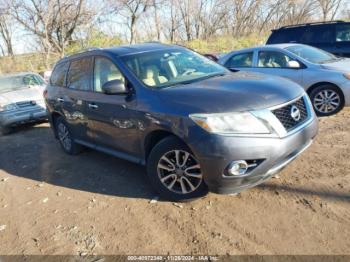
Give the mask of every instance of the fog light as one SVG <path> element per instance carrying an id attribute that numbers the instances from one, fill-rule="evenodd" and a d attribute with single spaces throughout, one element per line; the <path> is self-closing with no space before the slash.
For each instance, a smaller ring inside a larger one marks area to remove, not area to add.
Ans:
<path id="1" fill-rule="evenodd" d="M 239 176 L 243 175 L 247 172 L 248 168 L 248 166 L 247 162 L 243 160 L 238 160 L 240 161 L 234 161 L 228 166 L 227 173 L 230 176 Z"/>

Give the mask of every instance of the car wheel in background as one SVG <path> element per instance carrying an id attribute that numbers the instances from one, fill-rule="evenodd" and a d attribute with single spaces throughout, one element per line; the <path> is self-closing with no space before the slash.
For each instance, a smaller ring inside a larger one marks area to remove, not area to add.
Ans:
<path id="1" fill-rule="evenodd" d="M 199 162 L 189 148 L 181 141 L 175 137 L 170 136 L 162 140 L 152 149 L 147 162 L 147 172 L 152 185 L 159 192 L 160 196 L 166 199 L 174 201 L 184 201 L 205 196 L 208 192 L 207 187 L 203 180 Z"/>
<path id="2" fill-rule="evenodd" d="M 315 111 L 318 116 L 328 116 L 333 115 L 337 113 L 343 109 L 345 103 L 343 94 L 341 90 L 337 87 L 332 85 L 321 85 L 311 91 L 310 96 L 313 106 Z"/>
<path id="3" fill-rule="evenodd" d="M 57 133 L 58 139 L 63 150 L 68 154 L 73 155 L 77 154 L 81 152 L 82 146 L 74 142 L 74 140 L 69 128 L 65 120 L 61 117 L 60 117 L 56 119 L 55 124 L 56 131 Z"/>

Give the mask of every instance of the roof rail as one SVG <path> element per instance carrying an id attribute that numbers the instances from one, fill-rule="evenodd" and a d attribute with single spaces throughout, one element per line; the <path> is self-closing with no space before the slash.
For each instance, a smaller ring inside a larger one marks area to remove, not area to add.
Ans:
<path id="1" fill-rule="evenodd" d="M 278 29 L 276 29 L 276 30 L 288 28 L 292 28 L 302 26 L 318 25 L 325 24 L 333 24 L 342 23 L 346 23 L 345 21 L 341 20 L 336 20 L 332 21 L 328 21 L 318 22 L 305 23 L 301 24 L 289 25 L 281 27 Z"/>
<path id="2" fill-rule="evenodd" d="M 64 58 L 69 57 L 80 54 L 91 51 L 100 50 L 103 48 L 95 47 L 88 47 L 90 48 L 83 49 L 78 51 L 71 54 L 68 54 L 64 56 Z"/>

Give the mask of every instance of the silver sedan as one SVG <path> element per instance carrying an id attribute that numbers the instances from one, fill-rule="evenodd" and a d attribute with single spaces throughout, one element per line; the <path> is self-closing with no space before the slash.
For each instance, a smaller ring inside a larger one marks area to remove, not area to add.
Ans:
<path id="1" fill-rule="evenodd" d="M 0 136 L 10 132 L 12 128 L 21 124 L 39 122 L 47 119 L 46 107 L 44 102 L 43 93 L 46 83 L 41 77 L 41 76 L 34 73 L 20 73 L 16 74 L 0 76 Z"/>
<path id="2" fill-rule="evenodd" d="M 331 54 L 319 49 L 305 45 L 291 43 L 287 44 L 269 45 L 235 51 L 227 54 L 219 59 L 219 63 L 233 71 L 251 71 L 280 76 L 287 78 L 299 84 L 306 90 L 310 97 L 316 113 L 320 116 L 328 116 L 338 113 L 345 106 L 350 106 L 350 59 L 337 57 Z"/>

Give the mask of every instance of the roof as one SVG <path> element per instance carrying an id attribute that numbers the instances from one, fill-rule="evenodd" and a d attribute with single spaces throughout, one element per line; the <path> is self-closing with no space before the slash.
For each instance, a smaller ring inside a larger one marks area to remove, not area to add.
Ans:
<path id="1" fill-rule="evenodd" d="M 62 59 L 60 62 L 63 61 L 77 57 L 94 52 L 107 52 L 117 56 L 122 56 L 140 53 L 153 51 L 170 49 L 171 48 L 183 48 L 183 47 L 176 45 L 171 45 L 163 44 L 156 42 L 151 42 L 147 43 L 130 45 L 124 45 L 116 47 L 102 48 L 93 48 L 81 51 L 81 52 L 68 56 Z"/>
<path id="2" fill-rule="evenodd" d="M 349 23 L 341 20 L 337 20 L 335 21 L 329 21 L 319 22 L 307 23 L 301 24 L 289 25 L 281 27 L 277 29 L 272 30 L 272 31 L 276 31 L 286 29 L 302 27 L 310 26 L 321 25 L 338 24 L 344 24 Z"/>
<path id="3" fill-rule="evenodd" d="M 281 44 L 274 44 L 264 45 L 248 48 L 241 49 L 237 50 L 235 50 L 229 53 L 233 53 L 240 52 L 238 53 L 247 52 L 251 52 L 257 49 L 264 49 L 275 48 L 279 48 L 284 49 L 291 46 L 299 45 L 303 45 L 304 44 L 296 43 L 285 43 Z"/>

